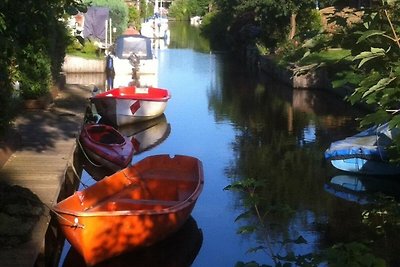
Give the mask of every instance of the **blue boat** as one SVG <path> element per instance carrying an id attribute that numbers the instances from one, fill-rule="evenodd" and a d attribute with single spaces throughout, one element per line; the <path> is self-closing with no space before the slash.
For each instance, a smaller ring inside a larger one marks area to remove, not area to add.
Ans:
<path id="1" fill-rule="evenodd" d="M 390 129 L 388 123 L 381 125 L 372 127 L 353 136 L 331 143 L 330 147 L 325 152 L 325 158 L 330 161 L 334 167 L 340 170 L 349 172 L 370 175 L 395 175 L 400 174 L 400 165 L 390 162 L 390 159 L 388 155 L 387 148 L 392 144 L 393 140 L 400 132 L 398 128 Z"/>

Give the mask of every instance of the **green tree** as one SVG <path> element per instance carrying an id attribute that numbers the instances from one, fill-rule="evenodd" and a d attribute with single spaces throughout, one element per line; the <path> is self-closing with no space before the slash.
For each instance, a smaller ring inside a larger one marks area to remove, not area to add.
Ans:
<path id="1" fill-rule="evenodd" d="M 144 19 L 149 17 L 153 15 L 154 13 L 154 4 L 153 4 L 150 2 L 146 3 L 146 1 L 144 0 L 140 0 L 140 18 Z"/>
<path id="2" fill-rule="evenodd" d="M 311 14 L 315 11 L 315 0 L 293 0 L 289 1 L 259 0 L 247 0 L 243 1 L 231 0 L 215 0 L 216 11 L 212 17 L 223 16 L 222 20 L 226 20 L 229 24 L 225 29 L 224 36 L 232 46 L 242 50 L 250 44 L 254 44 L 255 42 L 259 42 L 273 51 L 278 45 L 293 39 L 298 36 L 299 30 L 305 31 L 314 30 L 310 28 L 315 25 L 315 15 Z M 216 25 L 212 24 L 214 21 L 219 22 L 219 19 L 211 19 L 205 23 L 211 23 L 211 27 L 204 25 L 204 31 L 207 36 L 214 36 L 210 33 Z M 302 23 L 301 28 L 298 24 L 298 21 Z"/>
<path id="3" fill-rule="evenodd" d="M 400 5 L 399 1 L 382 0 L 381 3 L 377 3 L 372 7 L 365 9 L 354 11 L 362 15 L 359 21 L 349 25 L 343 17 L 333 18 L 338 26 L 338 30 L 321 49 L 330 46 L 343 47 L 351 50 L 353 61 L 348 67 L 337 73 L 333 83 L 334 87 L 339 87 L 348 86 L 354 89 L 353 93 L 346 98 L 353 104 L 359 104 L 361 103 L 370 107 L 371 112 L 361 120 L 360 125 L 363 128 L 383 123 L 389 121 L 391 127 L 400 128 L 400 116 L 398 103 L 400 98 L 400 38 L 399 40 L 400 18 L 399 13 Z M 390 149 L 392 154 L 391 158 L 399 160 L 400 156 L 400 137 L 396 137 L 395 143 Z"/>
<path id="4" fill-rule="evenodd" d="M 47 80 L 56 79 L 64 59 L 65 49 L 68 43 L 68 38 L 64 23 L 62 21 L 67 12 L 71 14 L 81 11 L 85 11 L 86 6 L 79 0 L 37 1 L 16 1 L 6 0 L 0 2 L 0 60 L 3 64 L 0 67 L 0 101 L 2 110 L 8 112 L 2 112 L 0 118 L 0 127 L 5 127 L 11 119 L 16 107 L 12 97 L 15 93 L 12 85 L 18 81 L 21 85 L 22 95 L 33 97 L 44 94 L 49 90 Z"/>
<path id="5" fill-rule="evenodd" d="M 128 18 L 128 23 L 133 23 L 139 30 L 140 26 L 140 13 L 138 9 L 136 7 L 132 6 L 127 10 L 129 11 L 128 15 L 129 19 Z"/>
<path id="6" fill-rule="evenodd" d="M 169 16 L 176 19 L 181 20 L 188 20 L 191 18 L 189 17 L 198 16 L 204 16 L 209 10 L 212 5 L 212 1 L 208 0 L 174 0 L 169 8 Z"/>

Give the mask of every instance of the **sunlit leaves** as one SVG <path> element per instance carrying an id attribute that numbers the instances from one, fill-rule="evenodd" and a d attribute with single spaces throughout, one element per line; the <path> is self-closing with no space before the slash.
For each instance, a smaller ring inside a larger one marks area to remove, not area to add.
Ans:
<path id="1" fill-rule="evenodd" d="M 372 36 L 381 35 L 379 36 L 384 36 L 385 32 L 384 31 L 376 30 L 370 30 L 363 32 L 363 33 L 359 39 L 357 40 L 357 44 L 367 39 Z"/>
<path id="2" fill-rule="evenodd" d="M 383 78 L 378 81 L 378 83 L 369 88 L 366 92 L 364 92 L 362 96 L 363 98 L 367 96 L 372 93 L 385 89 L 387 85 L 389 85 L 392 81 L 396 79 L 396 77 L 392 78 Z"/>
<path id="3" fill-rule="evenodd" d="M 358 65 L 358 68 L 362 67 L 366 62 L 375 58 L 385 56 L 385 50 L 381 48 L 375 48 L 371 47 L 371 51 L 368 51 L 362 52 L 358 55 L 354 57 L 353 61 L 357 60 L 361 60 Z"/>
<path id="4" fill-rule="evenodd" d="M 390 118 L 390 114 L 387 112 L 383 110 L 377 110 L 376 112 L 366 115 L 360 123 L 360 127 L 362 128 L 366 128 L 371 126 L 372 125 L 381 124 L 385 122 Z"/>

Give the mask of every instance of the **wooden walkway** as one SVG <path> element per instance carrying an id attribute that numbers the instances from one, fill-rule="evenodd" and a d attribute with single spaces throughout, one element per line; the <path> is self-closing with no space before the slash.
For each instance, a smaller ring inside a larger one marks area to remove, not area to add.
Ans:
<path id="1" fill-rule="evenodd" d="M 92 89 L 92 86 L 68 85 L 60 91 L 52 103 L 46 110 L 28 110 L 23 112 L 15 121 L 14 127 L 17 134 L 15 138 L 19 138 L 17 150 L 13 153 L 0 170 L 0 181 L 6 182 L 13 185 L 18 185 L 29 189 L 38 196 L 47 207 L 51 207 L 56 203 L 65 179 L 67 170 L 72 164 L 75 147 L 75 141 L 83 121 L 88 98 Z M 45 213 L 35 226 L 31 240 L 18 247 L 10 249 L 1 249 L 0 254 L 0 267 L 30 267 L 37 266 L 37 259 L 43 256 L 45 248 L 45 238 L 51 218 L 50 210 L 46 209 Z"/>

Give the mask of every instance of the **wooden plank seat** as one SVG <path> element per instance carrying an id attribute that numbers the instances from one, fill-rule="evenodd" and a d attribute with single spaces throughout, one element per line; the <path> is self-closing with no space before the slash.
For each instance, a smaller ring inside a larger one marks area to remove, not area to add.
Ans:
<path id="1" fill-rule="evenodd" d="M 180 203 L 180 201 L 152 199 L 137 199 L 123 198 L 120 198 L 106 201 L 98 205 L 96 205 L 85 210 L 85 211 L 89 212 L 110 211 L 126 211 L 130 210 L 134 211 L 147 210 L 159 210 L 172 207 Z"/>
<path id="2" fill-rule="evenodd" d="M 178 204 L 182 201 L 167 200 L 149 199 L 128 199 L 124 198 L 122 199 L 116 199 L 115 202 L 118 203 L 137 204 L 145 205 L 149 205 L 153 206 L 155 205 L 168 206 L 173 206 Z"/>

